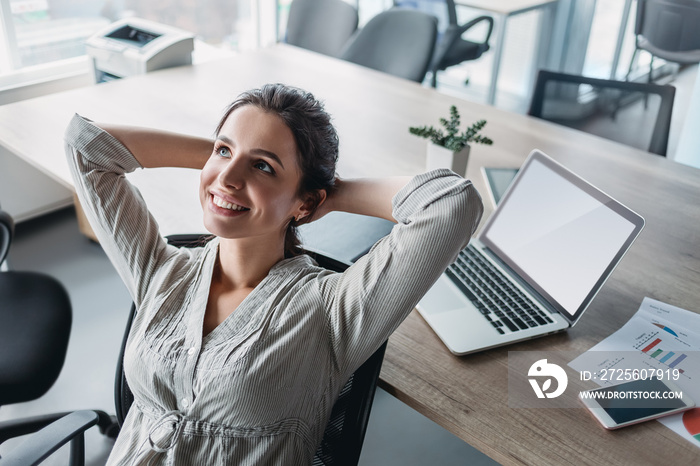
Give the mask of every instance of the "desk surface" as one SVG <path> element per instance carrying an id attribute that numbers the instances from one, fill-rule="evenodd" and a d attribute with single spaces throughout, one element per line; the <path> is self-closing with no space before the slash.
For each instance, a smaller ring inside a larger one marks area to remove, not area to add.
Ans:
<path id="1" fill-rule="evenodd" d="M 447 114 L 450 104 L 457 105 L 466 123 L 483 118 L 489 120 L 484 132 L 496 142 L 493 146 L 473 146 L 468 174 L 480 191 L 486 193 L 481 165 L 518 167 L 533 147 L 539 148 L 643 216 L 647 226 L 576 327 L 567 332 L 465 357 L 452 356 L 415 311 L 390 338 L 380 383 L 389 392 L 502 464 L 652 464 L 659 458 L 672 459 L 675 464 L 699 464 L 700 451 L 655 421 L 612 432 L 602 430 L 584 409 L 517 410 L 507 407 L 507 351 L 552 350 L 582 353 L 620 327 L 635 313 L 644 295 L 697 312 L 700 277 L 700 170 L 673 163 L 669 160 L 533 118 L 459 100 L 411 82 L 284 45 L 191 67 L 155 72 L 148 75 L 34 99 L 0 107 L 0 142 L 20 157 L 51 173 L 69 187 L 71 183 L 63 156 L 62 132 L 74 111 L 96 120 L 143 125 L 210 136 L 226 104 L 241 91 L 276 80 L 306 88 L 325 100 L 328 110 L 333 114 L 341 139 L 341 176 L 417 174 L 423 170 L 426 142 L 407 133 L 408 126 L 434 123 Z M 171 184 L 166 194 L 173 205 Z M 493 207 L 486 201 L 487 215 Z"/>
<path id="2" fill-rule="evenodd" d="M 455 4 L 491 12 L 506 16 L 510 16 L 541 8 L 547 5 L 557 2 L 559 0 L 501 0 L 497 1 L 489 0 L 456 0 Z"/>

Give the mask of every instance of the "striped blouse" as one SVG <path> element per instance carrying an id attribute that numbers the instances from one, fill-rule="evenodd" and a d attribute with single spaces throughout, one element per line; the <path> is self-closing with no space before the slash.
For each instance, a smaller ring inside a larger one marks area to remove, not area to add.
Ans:
<path id="1" fill-rule="evenodd" d="M 81 204 L 102 246 L 130 292 L 138 310 L 129 335 L 124 358 L 125 373 L 135 398 L 107 464 L 247 465 L 270 464 L 288 465 L 309 464 L 321 439 L 335 399 L 351 373 L 363 363 L 400 324 L 473 234 L 483 212 L 480 197 L 470 182 L 445 169 L 416 176 L 393 199 L 393 216 L 399 223 L 362 258 L 340 275 L 319 267 L 306 255 L 280 261 L 227 319 L 203 337 L 203 319 L 219 242 L 216 238 L 203 247 L 181 250 L 166 244 L 137 189 L 123 175 L 141 167 L 128 149 L 112 136 L 76 114 L 66 131 L 66 151 Z"/>

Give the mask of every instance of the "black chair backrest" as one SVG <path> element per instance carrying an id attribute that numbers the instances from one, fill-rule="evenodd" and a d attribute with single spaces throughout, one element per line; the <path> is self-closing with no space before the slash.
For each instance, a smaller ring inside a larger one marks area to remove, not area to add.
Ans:
<path id="1" fill-rule="evenodd" d="M 367 361 L 360 366 L 347 381 L 334 405 L 320 445 L 313 460 L 313 465 L 318 466 L 343 465 L 354 465 L 358 464 L 375 392 L 387 343 L 385 341 Z M 115 380 L 115 399 L 116 415 L 119 426 L 122 426 L 134 398 L 126 380 L 123 369 L 123 361 L 127 338 L 136 312 L 135 304 L 132 304 L 120 351 Z M 168 243 L 180 247 L 202 246 L 210 237 L 198 235 L 174 235 L 168 237 Z M 340 273 L 347 268 L 350 264 L 313 252 L 308 252 L 320 266 Z"/>
<path id="2" fill-rule="evenodd" d="M 334 405 L 320 445 L 317 450 L 312 464 L 316 466 L 345 465 L 357 465 L 359 460 L 382 363 L 387 344 L 385 341 L 376 352 L 354 372 L 346 383 Z"/>
<path id="3" fill-rule="evenodd" d="M 42 273 L 23 271 L 0 272 L 0 341 L 2 345 L 0 361 L 0 405 L 30 401 L 39 398 L 49 390 L 59 376 L 65 360 L 72 322 L 72 310 L 69 296 L 64 286 L 54 278 Z M 0 209 L 0 265 L 5 261 L 14 233 L 14 221 L 8 213 Z"/>
<path id="4" fill-rule="evenodd" d="M 609 80 L 540 70 L 537 79 L 528 114 L 645 150 L 659 155 L 666 156 L 675 91 L 673 86 Z M 656 97 L 657 103 L 650 101 L 654 108 L 645 109 L 647 97 Z M 627 130 L 619 130 L 624 124 Z"/>
<path id="5" fill-rule="evenodd" d="M 355 8 L 343 0 L 293 0 L 290 6 L 286 34 L 286 42 L 293 45 L 327 55 L 337 57 L 358 26 L 358 14 Z"/>
<path id="6" fill-rule="evenodd" d="M 7 256 L 14 232 L 14 222 L 11 216 L 0 208 L 0 265 L 3 263 Z"/>
<path id="7" fill-rule="evenodd" d="M 392 8 L 376 15 L 361 29 L 354 36 L 341 54 L 341 58 L 348 61 L 403 78 L 418 82 L 422 82 L 428 69 L 433 53 L 437 37 L 437 20 L 434 16 L 418 11 L 400 8 Z"/>

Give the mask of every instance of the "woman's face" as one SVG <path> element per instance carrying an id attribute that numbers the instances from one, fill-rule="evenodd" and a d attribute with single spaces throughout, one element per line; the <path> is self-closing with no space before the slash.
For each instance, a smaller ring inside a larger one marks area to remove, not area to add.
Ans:
<path id="1" fill-rule="evenodd" d="M 200 199 L 204 214 L 204 225 L 212 233 L 223 238 L 257 238 L 263 241 L 283 242 L 287 224 L 292 217 L 300 218 L 309 214 L 304 202 L 297 195 L 301 177 L 297 156 L 297 148 L 292 132 L 278 116 L 251 105 L 246 105 L 236 110 L 229 115 L 217 137 L 212 154 L 201 172 Z"/>

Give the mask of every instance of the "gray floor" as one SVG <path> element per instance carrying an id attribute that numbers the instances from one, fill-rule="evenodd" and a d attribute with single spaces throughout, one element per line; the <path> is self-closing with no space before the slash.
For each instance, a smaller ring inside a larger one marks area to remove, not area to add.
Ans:
<path id="1" fill-rule="evenodd" d="M 72 335 L 64 368 L 54 387 L 38 401 L 0 407 L 0 421 L 34 415 L 80 409 L 101 409 L 113 414 L 113 384 L 115 367 L 130 300 L 124 287 L 99 246 L 87 240 L 79 233 L 73 209 L 69 208 L 19 225 L 8 262 L 12 269 L 42 271 L 59 279 L 69 291 L 74 311 Z M 422 465 L 426 464 L 449 465 L 477 465 L 496 464 L 490 459 L 383 391 L 378 390 L 372 412 L 361 459 L 361 465 Z M 101 436 L 94 427 L 87 435 L 86 446 L 87 465 L 104 465 L 113 442 Z M 53 465 L 66 465 L 68 453 L 66 447 L 44 464 Z M 0 448 L 0 455 L 21 441 L 17 439 L 6 442 Z"/>

